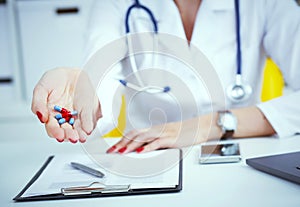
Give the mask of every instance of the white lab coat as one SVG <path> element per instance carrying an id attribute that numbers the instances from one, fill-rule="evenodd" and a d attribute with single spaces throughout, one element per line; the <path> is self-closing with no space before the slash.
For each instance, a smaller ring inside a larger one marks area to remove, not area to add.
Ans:
<path id="1" fill-rule="evenodd" d="M 294 0 L 240 0 L 242 67 L 242 75 L 244 80 L 252 86 L 253 92 L 247 103 L 233 104 L 226 98 L 226 108 L 233 108 L 253 105 L 257 105 L 265 115 L 274 128 L 279 137 L 287 137 L 300 132 L 300 80 L 300 8 Z M 236 71 L 236 38 L 234 0 L 203 0 L 197 15 L 191 41 L 191 45 L 198 47 L 214 66 L 225 92 L 227 86 L 234 82 Z M 87 58 L 105 45 L 125 35 L 125 13 L 134 0 L 96 0 L 91 17 L 88 31 Z M 146 5 L 154 14 L 158 22 L 159 33 L 171 34 L 186 39 L 179 12 L 176 6 L 172 0 L 140 0 L 141 4 Z M 277 64 L 283 73 L 286 85 L 295 92 L 291 94 L 260 104 L 260 96 L 262 84 L 262 74 L 266 56 L 270 56 Z M 171 107 L 165 103 L 165 110 L 171 109 L 170 111 L 158 116 L 165 121 L 176 121 L 196 116 L 209 111 L 209 105 L 204 94 L 202 100 L 197 100 L 197 114 L 190 110 L 185 111 L 178 117 L 171 117 L 177 106 Z M 141 11 L 134 11 L 130 17 L 131 32 L 138 32 L 152 31 L 153 26 L 145 12 Z M 141 118 L 146 115 L 140 111 L 151 103 L 151 99 L 143 97 L 144 105 L 137 101 L 134 106 L 135 110 L 130 119 L 137 119 L 136 123 L 142 123 Z M 183 77 L 193 93 L 205 93 L 195 80 L 189 80 L 189 76 L 177 71 L 178 67 L 171 67 Z M 105 102 L 117 109 L 120 103 L 112 103 L 108 101 L 108 94 L 101 93 L 99 95 L 103 107 Z M 111 121 L 111 111 L 103 109 L 104 117 L 102 121 L 107 123 Z M 129 69 L 121 64 L 118 69 L 125 71 Z M 110 89 L 121 86 L 116 81 Z M 133 124 L 132 127 L 144 127 L 148 125 Z M 151 120 L 152 124 L 160 124 L 154 120 Z M 150 111 L 145 109 L 145 113 Z"/>

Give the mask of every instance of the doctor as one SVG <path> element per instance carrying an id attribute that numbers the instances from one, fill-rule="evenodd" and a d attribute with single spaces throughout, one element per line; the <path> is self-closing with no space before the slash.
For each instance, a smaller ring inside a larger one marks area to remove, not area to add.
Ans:
<path id="1" fill-rule="evenodd" d="M 300 83 L 300 8 L 295 0 L 221 0 L 166 0 L 160 1 L 142 0 L 137 2 L 150 9 L 158 23 L 158 32 L 170 34 L 186 39 L 187 43 L 197 46 L 209 59 L 221 79 L 228 104 L 228 110 L 224 111 L 201 113 L 196 116 L 187 117 L 182 121 L 171 121 L 166 124 L 153 126 L 149 128 L 138 128 L 130 131 L 115 145 L 108 149 L 108 153 L 146 152 L 162 148 L 170 148 L 187 146 L 204 142 L 208 140 L 218 139 L 268 136 L 275 134 L 281 138 L 288 137 L 300 132 Z M 79 69 L 59 68 L 45 73 L 35 88 L 32 104 L 32 111 L 46 127 L 48 135 L 60 142 L 68 140 L 74 143 L 79 142 L 85 142 L 86 138 L 94 129 L 98 120 L 102 117 L 101 107 L 89 80 Z M 107 43 L 124 36 L 126 11 L 136 1 L 130 0 L 116 1 L 105 0 L 95 1 L 89 29 L 88 54 L 92 54 Z M 281 69 L 286 84 L 294 93 L 263 103 L 259 101 L 264 63 L 267 56 L 271 57 Z M 61 105 L 68 108 L 77 110 L 79 115 L 73 126 L 67 124 L 59 125 L 54 117 L 53 105 Z M 142 28 L 139 32 L 152 31 L 153 27 L 148 16 L 145 12 L 136 12 L 130 17 L 136 26 L 135 29 Z M 80 84 L 82 90 L 74 92 L 79 74 L 81 79 Z M 195 140 L 193 131 L 200 129 Z M 106 101 L 101 99 L 101 103 Z"/>

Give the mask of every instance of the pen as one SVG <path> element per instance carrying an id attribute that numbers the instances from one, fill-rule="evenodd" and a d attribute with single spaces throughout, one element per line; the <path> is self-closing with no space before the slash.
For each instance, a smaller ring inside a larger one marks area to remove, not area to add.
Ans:
<path id="1" fill-rule="evenodd" d="M 84 165 L 79 163 L 73 162 L 71 162 L 71 166 L 76 169 L 80 170 L 84 172 L 101 178 L 105 176 L 103 173 L 97 170 Z"/>

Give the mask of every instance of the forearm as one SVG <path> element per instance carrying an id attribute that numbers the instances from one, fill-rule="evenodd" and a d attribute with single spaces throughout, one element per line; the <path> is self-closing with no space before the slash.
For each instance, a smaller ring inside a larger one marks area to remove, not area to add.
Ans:
<path id="1" fill-rule="evenodd" d="M 234 114 L 237 119 L 237 128 L 233 135 L 234 138 L 255 137 L 264 136 L 268 136 L 274 134 L 275 132 L 273 128 L 264 115 L 256 106 L 251 107 L 229 110 Z M 205 115 L 200 118 L 200 122 L 203 127 L 202 130 L 202 140 L 199 142 L 204 142 L 208 140 L 213 140 L 220 139 L 222 135 L 222 129 L 217 125 L 218 113 L 213 113 L 211 114 Z"/>
<path id="2" fill-rule="evenodd" d="M 233 136 L 237 138 L 249 137 L 268 136 L 274 134 L 275 134 L 275 132 L 273 128 L 262 112 L 255 106 L 251 107 L 244 108 L 238 109 L 234 109 L 230 111 L 236 116 L 238 121 L 237 128 Z"/>

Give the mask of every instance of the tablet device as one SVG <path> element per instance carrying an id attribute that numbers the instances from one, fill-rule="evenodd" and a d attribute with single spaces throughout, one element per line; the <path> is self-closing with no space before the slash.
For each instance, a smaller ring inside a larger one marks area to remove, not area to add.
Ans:
<path id="1" fill-rule="evenodd" d="M 294 182 L 300 184 L 300 151 L 298 152 L 288 153 L 269 156 L 258 157 L 256 158 L 246 159 L 246 163 L 250 166 L 256 169 L 275 176 Z"/>

